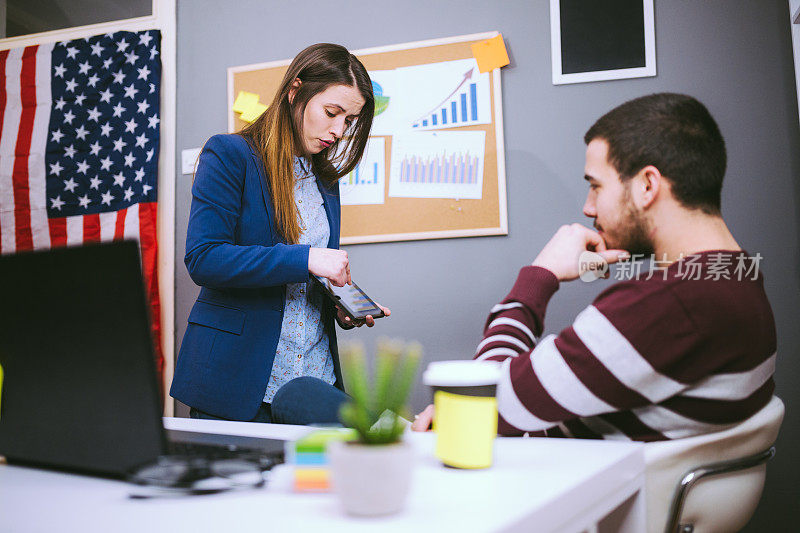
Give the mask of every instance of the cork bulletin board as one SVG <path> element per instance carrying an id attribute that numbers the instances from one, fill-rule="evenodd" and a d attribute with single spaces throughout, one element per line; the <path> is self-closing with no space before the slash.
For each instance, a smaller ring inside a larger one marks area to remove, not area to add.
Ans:
<path id="1" fill-rule="evenodd" d="M 368 205 L 342 205 L 341 244 L 350 244 L 508 234 L 500 69 L 489 71 L 490 123 L 445 128 L 440 124 L 438 131 L 485 131 L 482 185 L 478 198 L 454 198 L 398 197 L 389 195 L 393 135 L 381 135 L 384 140 L 384 166 L 386 178 L 384 182 L 383 203 Z M 472 58 L 471 45 L 498 36 L 497 31 L 442 39 L 401 44 L 353 51 L 369 71 L 383 71 Z M 292 59 L 228 68 L 228 132 L 237 132 L 246 124 L 233 109 L 233 103 L 241 91 L 257 94 L 262 105 L 270 103 Z"/>

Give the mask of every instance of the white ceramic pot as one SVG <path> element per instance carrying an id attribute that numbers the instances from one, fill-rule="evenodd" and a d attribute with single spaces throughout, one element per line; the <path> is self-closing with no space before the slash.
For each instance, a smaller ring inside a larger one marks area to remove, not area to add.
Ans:
<path id="1" fill-rule="evenodd" d="M 367 445 L 349 442 L 333 442 L 328 445 L 328 455 L 330 460 L 333 490 L 338 496 L 346 511 L 351 515 L 370 516 L 393 514 L 400 511 L 404 506 L 410 487 L 414 463 L 414 452 L 412 446 L 406 442 L 383 445 Z"/>

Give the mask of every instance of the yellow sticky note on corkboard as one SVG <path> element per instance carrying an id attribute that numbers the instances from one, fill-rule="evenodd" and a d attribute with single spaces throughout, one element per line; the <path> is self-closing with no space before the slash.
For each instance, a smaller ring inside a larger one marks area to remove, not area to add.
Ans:
<path id="1" fill-rule="evenodd" d="M 501 33 L 495 37 L 471 45 L 473 55 L 477 62 L 480 72 L 483 73 L 508 65 L 510 63 L 506 48 Z"/>
<path id="2" fill-rule="evenodd" d="M 259 103 L 261 102 L 256 102 L 243 111 L 240 116 L 241 120 L 250 123 L 257 119 L 269 106 Z"/>
<path id="3" fill-rule="evenodd" d="M 240 91 L 237 96 L 234 102 L 233 107 L 233 111 L 239 113 L 243 113 L 249 109 L 253 105 L 258 103 L 259 99 L 259 95 L 257 94 L 244 91 Z"/>

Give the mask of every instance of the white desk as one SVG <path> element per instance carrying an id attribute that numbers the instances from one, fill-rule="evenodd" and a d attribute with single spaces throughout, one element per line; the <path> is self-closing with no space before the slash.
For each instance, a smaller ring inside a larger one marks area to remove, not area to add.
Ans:
<path id="1" fill-rule="evenodd" d="M 418 459 L 411 492 L 405 512 L 389 517 L 363 519 L 345 516 L 333 494 L 297 494 L 290 492 L 290 468 L 278 466 L 266 488 L 202 496 L 140 500 L 128 499 L 128 485 L 122 482 L 0 464 L 0 532 L 154 532 L 251 531 L 398 532 L 428 531 L 449 532 L 497 531 L 578 532 L 593 529 L 605 515 L 613 514 L 601 524 L 600 531 L 645 531 L 644 487 L 644 456 L 641 444 L 531 438 L 497 439 L 494 466 L 477 472 L 443 468 L 433 456 L 434 434 L 408 434 L 417 451 Z M 309 430 L 303 427 L 165 418 L 165 427 L 179 429 L 213 428 L 218 432 L 296 438 Z"/>

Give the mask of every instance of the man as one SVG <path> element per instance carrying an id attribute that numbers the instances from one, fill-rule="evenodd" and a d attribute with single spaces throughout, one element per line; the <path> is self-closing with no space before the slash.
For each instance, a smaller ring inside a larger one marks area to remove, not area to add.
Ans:
<path id="1" fill-rule="evenodd" d="M 502 377 L 497 390 L 500 433 L 652 441 L 688 437 L 720 430 L 745 420 L 768 403 L 773 393 L 776 340 L 774 321 L 756 259 L 742 250 L 721 217 L 720 198 L 726 159 L 725 143 L 713 118 L 699 101 L 680 94 L 655 94 L 626 102 L 599 119 L 584 136 L 587 144 L 585 174 L 590 189 L 582 212 L 594 220 L 595 231 L 578 224 L 561 227 L 529 267 L 523 267 L 509 295 L 492 309 L 474 359 L 503 362 Z M 652 257 L 652 269 L 605 289 L 563 332 L 540 339 L 546 306 L 561 282 L 585 277 L 586 255 L 612 263 L 634 257 L 616 268 L 634 271 L 637 256 Z M 415 429 L 426 428 L 433 414 L 430 406 L 415 420 Z"/>

